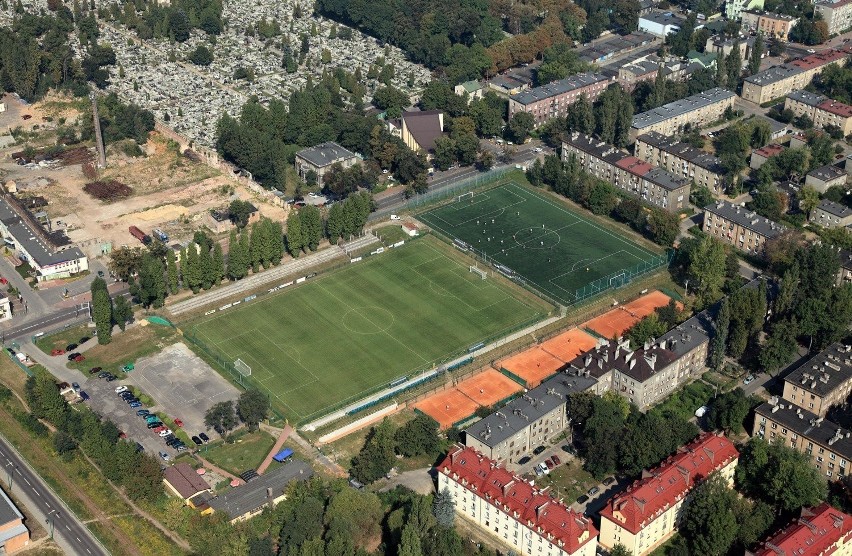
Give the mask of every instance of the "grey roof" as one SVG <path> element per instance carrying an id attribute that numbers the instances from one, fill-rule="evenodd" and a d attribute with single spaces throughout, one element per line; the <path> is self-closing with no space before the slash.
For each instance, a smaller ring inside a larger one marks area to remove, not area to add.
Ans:
<path id="1" fill-rule="evenodd" d="M 793 75 L 800 73 L 802 70 L 792 65 L 785 64 L 777 66 L 774 66 L 745 78 L 745 82 L 754 84 L 760 86 L 765 86 L 788 78 Z"/>
<path id="2" fill-rule="evenodd" d="M 787 95 L 788 98 L 805 104 L 811 106 L 816 106 L 829 98 L 826 96 L 808 91 L 804 90 L 795 90 Z"/>
<path id="3" fill-rule="evenodd" d="M 615 155 L 619 157 L 614 160 L 616 161 L 624 157 L 629 155 L 625 152 L 620 150 L 614 146 L 594 138 L 594 137 L 577 132 L 574 132 L 565 138 L 565 143 L 581 151 L 594 156 L 600 159 L 604 159 L 609 155 Z"/>
<path id="4" fill-rule="evenodd" d="M 822 199 L 816 208 L 839 218 L 845 218 L 852 215 L 852 209 L 846 206 L 826 199 Z"/>
<path id="5" fill-rule="evenodd" d="M 521 104 L 526 105 L 545 99 L 589 86 L 604 81 L 608 81 L 607 77 L 599 73 L 594 73 L 588 72 L 575 75 L 526 91 L 521 92 L 511 96 L 511 100 L 515 101 Z"/>
<path id="6" fill-rule="evenodd" d="M 765 416 L 770 420 L 777 422 L 791 431 L 840 455 L 847 460 L 852 460 L 852 438 L 850 438 L 850 431 L 844 429 L 839 425 L 831 421 L 820 418 L 815 414 L 797 406 L 791 402 L 782 399 L 774 405 L 770 402 L 766 402 L 755 409 L 756 414 Z"/>
<path id="7" fill-rule="evenodd" d="M 12 209 L 6 199 L 0 198 L 0 219 L 6 227 L 15 242 L 19 245 L 34 259 L 38 266 L 43 267 L 79 259 L 85 257 L 79 248 L 63 248 L 70 243 L 63 233 L 49 233 L 33 220 L 28 222 Z"/>
<path id="8" fill-rule="evenodd" d="M 641 15 L 639 19 L 648 21 L 663 25 L 674 25 L 681 26 L 685 21 L 686 19 L 671 12 L 653 12 L 645 15 Z"/>
<path id="9" fill-rule="evenodd" d="M 784 381 L 823 398 L 839 387 L 852 379 L 852 346 L 839 343 L 835 343 L 813 357 L 786 376 Z"/>
<path id="10" fill-rule="evenodd" d="M 288 463 L 271 470 L 241 486 L 231 489 L 209 500 L 209 505 L 216 511 L 221 511 L 233 519 L 251 512 L 255 511 L 268 502 L 267 493 L 267 488 L 272 488 L 272 497 L 278 497 L 292 480 L 307 480 L 313 475 L 313 471 L 309 464 L 304 461 L 292 458 Z"/>
<path id="11" fill-rule="evenodd" d="M 494 447 L 517 433 L 556 408 L 561 404 L 565 404 L 568 395 L 575 392 L 581 392 L 593 387 L 596 383 L 595 379 L 582 376 L 573 376 L 566 373 L 560 373 L 523 395 L 511 401 L 498 411 L 480 420 L 466 429 L 466 435 L 474 437 L 483 444 Z"/>
<path id="12" fill-rule="evenodd" d="M 489 83 L 496 86 L 507 90 L 523 86 L 525 83 L 508 75 L 498 75 L 491 79 Z"/>
<path id="13" fill-rule="evenodd" d="M 771 118 L 761 114 L 755 116 L 763 121 L 767 122 L 770 127 L 772 136 L 774 136 L 779 133 L 783 132 L 789 128 L 789 125 L 775 120 Z"/>
<path id="14" fill-rule="evenodd" d="M 845 171 L 834 165 L 827 165 L 810 171 L 807 175 L 818 179 L 825 182 L 837 179 L 843 177 L 844 179 L 847 175 Z"/>
<path id="15" fill-rule="evenodd" d="M 350 158 L 358 156 L 347 149 L 334 142 L 325 142 L 318 145 L 304 149 L 296 153 L 296 156 L 301 157 L 311 164 L 317 167 L 323 167 L 328 166 L 336 162 L 341 162 Z"/>
<path id="16" fill-rule="evenodd" d="M 651 170 L 642 176 L 646 180 L 659 186 L 669 191 L 674 191 L 690 185 L 690 180 L 677 176 L 662 168 L 656 167 Z"/>
<path id="17" fill-rule="evenodd" d="M 714 334 L 714 324 L 709 312 L 705 310 L 685 321 L 661 336 L 658 340 L 658 343 L 665 342 L 667 349 L 675 353 L 677 359 L 682 357 L 703 343 L 709 340 Z"/>
<path id="18" fill-rule="evenodd" d="M 700 109 L 712 104 L 732 98 L 736 96 L 733 92 L 717 87 L 691 96 L 677 101 L 672 102 L 651 110 L 635 115 L 633 119 L 632 128 L 642 129 L 659 123 L 674 117 Z"/>
<path id="19" fill-rule="evenodd" d="M 744 10 L 740 13 L 747 13 L 764 17 L 771 19 L 786 21 L 791 21 L 797 19 L 796 17 L 790 15 L 767 11 L 752 9 L 748 10 Z"/>
<path id="20" fill-rule="evenodd" d="M 660 63 L 649 61 L 651 60 L 641 60 L 643 61 L 634 62 L 628 65 L 621 66 L 621 70 L 627 71 L 635 75 L 646 75 L 658 71 L 660 67 Z"/>
<path id="21" fill-rule="evenodd" d="M 840 264 L 843 269 L 852 271 L 852 252 L 845 250 L 839 250 L 838 257 L 840 261 Z"/>
<path id="22" fill-rule="evenodd" d="M 17 519 L 23 520 L 24 517 L 4 491 L 0 490 L 0 495 L 2 495 L 2 499 L 0 499 L 0 525 L 4 525 Z"/>
<path id="23" fill-rule="evenodd" d="M 442 114 L 441 110 L 426 110 L 422 111 L 403 112 L 402 117 L 409 132 L 420 147 L 426 150 L 430 150 L 434 149 L 436 139 L 440 137 L 443 131 Z"/>
<path id="24" fill-rule="evenodd" d="M 717 215 L 728 221 L 733 222 L 766 238 L 772 238 L 776 237 L 786 230 L 784 226 L 759 215 L 744 208 L 738 205 L 723 201 L 718 202 L 704 207 L 704 211 Z"/>
<path id="25" fill-rule="evenodd" d="M 723 167 L 719 158 L 700 149 L 698 149 L 684 142 L 679 141 L 673 137 L 667 136 L 655 131 L 637 137 L 637 142 L 641 141 L 654 147 L 662 151 L 684 160 L 699 167 L 721 175 L 726 173 L 725 167 Z"/>

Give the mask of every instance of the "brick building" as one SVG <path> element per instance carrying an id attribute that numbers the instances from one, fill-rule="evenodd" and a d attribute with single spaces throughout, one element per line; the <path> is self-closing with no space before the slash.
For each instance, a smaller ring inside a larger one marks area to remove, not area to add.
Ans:
<path id="1" fill-rule="evenodd" d="M 600 544 L 609 549 L 620 543 L 634 556 L 642 556 L 651 552 L 675 533 L 692 489 L 713 472 L 718 472 L 731 486 L 739 455 L 733 444 L 724 437 L 705 432 L 695 440 L 679 449 L 677 453 L 664 461 L 657 467 L 647 471 L 624 492 L 612 498 L 600 512 L 601 519 Z"/>
<path id="2" fill-rule="evenodd" d="M 798 19 L 792 16 L 759 10 L 745 10 L 741 12 L 743 29 L 762 33 L 766 36 L 784 41 L 788 41 L 790 30 L 797 24 Z"/>
<path id="3" fill-rule="evenodd" d="M 604 74 L 587 72 L 571 76 L 548 84 L 509 96 L 509 106 L 508 115 L 510 120 L 517 112 L 527 112 L 533 115 L 537 127 L 549 120 L 558 117 L 565 117 L 569 107 L 583 94 L 592 103 L 606 88 L 611 81 Z"/>
<path id="4" fill-rule="evenodd" d="M 451 493 L 457 514 L 524 556 L 594 556 L 597 548 L 597 530 L 590 519 L 573 511 L 559 501 L 470 447 L 455 446 L 449 450 L 447 457 L 437 466 L 439 491 L 446 489 Z"/>

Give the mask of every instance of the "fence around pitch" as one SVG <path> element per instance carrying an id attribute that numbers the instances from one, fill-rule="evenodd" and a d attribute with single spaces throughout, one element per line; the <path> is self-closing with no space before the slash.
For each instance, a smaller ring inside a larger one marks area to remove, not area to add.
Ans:
<path id="1" fill-rule="evenodd" d="M 639 277 L 650 272 L 669 265 L 673 259 L 676 252 L 674 249 L 669 249 L 664 253 L 641 262 L 631 268 L 621 270 L 595 280 L 588 284 L 576 290 L 574 304 L 597 295 L 607 290 L 624 286 Z"/>
<path id="2" fill-rule="evenodd" d="M 438 189 L 414 196 L 407 200 L 400 206 L 378 210 L 370 214 L 369 221 L 380 220 L 389 216 L 390 214 L 407 210 L 411 210 L 443 200 L 477 188 L 517 170 L 514 166 L 497 168 L 465 178 L 451 184 Z"/>

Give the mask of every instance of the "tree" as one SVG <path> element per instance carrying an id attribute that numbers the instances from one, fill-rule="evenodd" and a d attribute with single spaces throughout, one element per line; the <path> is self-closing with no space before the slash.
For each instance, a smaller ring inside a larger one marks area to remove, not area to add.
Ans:
<path id="1" fill-rule="evenodd" d="M 329 208 L 326 223 L 326 232 L 330 242 L 335 245 L 342 234 L 343 226 L 343 205 L 339 203 L 335 203 Z"/>
<path id="2" fill-rule="evenodd" d="M 418 414 L 414 419 L 408 422 L 397 430 L 395 437 L 397 450 L 402 454 L 406 456 L 414 456 L 422 454 L 436 454 L 440 447 L 440 441 L 438 435 L 438 423 L 426 414 Z"/>
<path id="3" fill-rule="evenodd" d="M 467 133 L 456 138 L 456 146 L 459 163 L 463 166 L 468 166 L 474 164 L 476 161 L 479 145 L 479 141 L 473 133 Z"/>
<path id="4" fill-rule="evenodd" d="M 242 420 L 248 425 L 249 430 L 256 430 L 260 422 L 267 418 L 270 407 L 270 402 L 268 397 L 257 389 L 253 388 L 242 393 L 239 398 L 237 404 L 237 412 Z"/>
<path id="5" fill-rule="evenodd" d="M 635 324 L 626 332 L 626 337 L 631 341 L 631 346 L 635 349 L 642 346 L 647 340 L 658 337 L 663 334 L 668 330 L 667 323 L 661 322 L 656 312 L 652 313 Z"/>
<path id="6" fill-rule="evenodd" d="M 291 256 L 297 258 L 305 245 L 303 234 L 300 212 L 292 208 L 287 220 L 287 228 L 286 241 L 287 249 Z"/>
<path id="7" fill-rule="evenodd" d="M 721 297 L 725 278 L 725 264 L 726 252 L 724 244 L 711 236 L 707 235 L 700 239 L 695 247 L 689 252 L 688 274 L 694 282 L 693 290 L 696 294 L 698 307 L 706 307 Z"/>
<path id="8" fill-rule="evenodd" d="M 228 213 L 231 221 L 240 229 L 244 228 L 247 224 L 250 217 L 257 209 L 249 202 L 236 199 L 229 204 Z"/>
<path id="9" fill-rule="evenodd" d="M 413 524 L 408 524 L 403 528 L 401 541 L 398 552 L 398 556 L 422 556 L 422 549 L 420 537 L 416 528 Z"/>
<path id="10" fill-rule="evenodd" d="M 173 295 L 179 292 L 179 275 L 175 253 L 173 249 L 169 249 L 166 254 L 166 265 L 167 277 L 169 293 Z"/>
<path id="11" fill-rule="evenodd" d="M 120 247 L 110 252 L 109 270 L 121 280 L 125 281 L 138 272 L 142 259 L 143 251 L 139 248 Z"/>
<path id="12" fill-rule="evenodd" d="M 321 213 L 317 207 L 309 205 L 301 208 L 299 212 L 301 221 L 302 235 L 304 246 L 312 251 L 316 250 L 324 234 L 322 219 Z"/>
<path id="13" fill-rule="evenodd" d="M 566 125 L 569 131 L 577 131 L 588 135 L 594 132 L 595 121 L 592 106 L 585 94 L 581 94 L 575 103 L 570 106 L 566 119 Z"/>
<path id="14" fill-rule="evenodd" d="M 160 259 L 149 254 L 145 254 L 142 259 L 142 265 L 139 274 L 139 281 L 137 291 L 137 295 L 143 306 L 148 307 L 152 306 L 156 308 L 162 307 L 167 293 L 163 266 Z"/>
<path id="15" fill-rule="evenodd" d="M 210 249 L 205 245 L 200 247 L 200 252 L 198 258 L 198 271 L 203 289 L 207 290 L 211 288 L 215 280 L 215 271 L 214 273 L 212 258 Z"/>
<path id="16" fill-rule="evenodd" d="M 345 488 L 334 494 L 329 502 L 325 513 L 324 520 L 328 529 L 327 537 L 345 537 L 357 547 L 363 548 L 374 539 L 380 536 L 382 531 L 381 524 L 383 516 L 382 502 L 376 494 L 363 490 Z M 329 539 L 329 554 L 339 554 L 342 552 L 332 552 L 331 539 Z"/>
<path id="17" fill-rule="evenodd" d="M 691 492 L 689 502 L 684 511 L 683 521 L 679 530 L 687 540 L 694 554 L 703 554 L 711 556 L 725 556 L 736 538 L 738 524 L 734 512 L 737 502 L 736 494 L 729 488 L 725 479 L 717 473 L 713 473 Z"/>
<path id="18" fill-rule="evenodd" d="M 797 352 L 798 344 L 796 339 L 798 328 L 794 320 L 787 320 L 785 319 L 774 324 L 765 344 L 762 348 L 758 358 L 761 365 L 768 372 L 772 374 L 788 364 Z"/>
<path id="19" fill-rule="evenodd" d="M 453 497 L 448 488 L 445 487 L 442 491 L 437 492 L 434 497 L 433 504 L 433 513 L 439 526 L 446 528 L 452 528 L 455 520 L 455 509 Z"/>
<path id="20" fill-rule="evenodd" d="M 812 211 L 819 205 L 820 199 L 819 193 L 811 185 L 805 185 L 798 191 L 799 207 L 810 219 Z"/>
<path id="21" fill-rule="evenodd" d="M 385 475 L 394 465 L 396 461 L 394 454 L 394 426 L 389 420 L 385 419 L 377 426 L 372 428 L 362 449 L 353 459 L 353 465 L 351 471 L 353 477 L 363 483 L 370 483 Z"/>
<path id="22" fill-rule="evenodd" d="M 731 318 L 730 309 L 730 303 L 728 298 L 723 298 L 721 302 L 715 321 L 715 333 L 712 339 L 708 363 L 711 368 L 717 371 L 721 370 L 724 360 Z"/>
<path id="23" fill-rule="evenodd" d="M 209 408 L 205 414 L 205 425 L 209 428 L 216 430 L 219 434 L 223 434 L 237 426 L 237 420 L 233 405 L 233 401 L 227 400 L 216 404 Z"/>
<path id="24" fill-rule="evenodd" d="M 212 259 L 212 276 L 214 285 L 218 285 L 225 276 L 225 268 L 224 257 L 221 245 L 218 241 L 214 245 Z"/>
<path id="25" fill-rule="evenodd" d="M 111 334 L 113 323 L 113 308 L 111 299 L 105 282 L 101 277 L 96 277 L 91 284 L 92 306 L 92 314 L 93 320 L 96 326 L 99 344 L 109 344 L 111 340 Z"/>
<path id="26" fill-rule="evenodd" d="M 193 242 L 188 246 L 187 251 L 186 263 L 183 269 L 183 277 L 185 285 L 195 293 L 199 292 L 202 285 L 203 277 L 199 255 L 199 245 Z"/>
<path id="27" fill-rule="evenodd" d="M 530 131 L 534 128 L 535 122 L 534 117 L 530 114 L 526 112 L 517 112 L 511 118 L 507 126 L 508 138 L 517 144 L 523 144 L 529 136 Z"/>
<path id="28" fill-rule="evenodd" d="M 753 75 L 759 71 L 761 61 L 764 51 L 764 42 L 762 33 L 758 32 L 752 47 L 750 55 L 748 68 L 749 74 Z"/>
<path id="29" fill-rule="evenodd" d="M 632 556 L 632 552 L 624 545 L 620 543 L 616 543 L 609 552 L 610 556 Z"/>
<path id="30" fill-rule="evenodd" d="M 439 137 L 435 139 L 434 157 L 435 165 L 440 170 L 446 170 L 451 167 L 456 160 L 456 143 L 451 137 Z"/>
<path id="31" fill-rule="evenodd" d="M 53 442 L 54 448 L 58 454 L 67 460 L 69 457 L 77 447 L 77 443 L 73 437 L 68 433 L 60 429 L 55 432 Z"/>
<path id="32" fill-rule="evenodd" d="M 708 421 L 714 429 L 719 429 L 733 432 L 739 435 L 743 430 L 743 422 L 751 409 L 749 401 L 744 392 L 741 388 L 737 388 L 731 391 L 723 393 L 713 400 L 708 417 Z"/>
<path id="33" fill-rule="evenodd" d="M 204 66 L 209 66 L 213 61 L 213 54 L 208 48 L 203 45 L 199 45 L 188 55 L 188 60 L 195 65 Z"/>
<path id="34" fill-rule="evenodd" d="M 120 295 L 115 298 L 113 309 L 113 319 L 122 331 L 124 331 L 127 323 L 133 319 L 133 310 L 132 306 L 125 296 Z"/>
<path id="35" fill-rule="evenodd" d="M 672 245 L 680 232 L 679 223 L 679 219 L 677 215 L 667 210 L 654 207 L 650 207 L 650 213 L 647 218 L 647 228 L 652 240 L 658 244 L 668 246 Z"/>

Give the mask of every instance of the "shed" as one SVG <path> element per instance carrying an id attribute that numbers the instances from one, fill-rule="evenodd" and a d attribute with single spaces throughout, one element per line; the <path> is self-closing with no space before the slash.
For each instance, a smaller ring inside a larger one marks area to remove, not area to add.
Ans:
<path id="1" fill-rule="evenodd" d="M 273 459 L 278 462 L 282 462 L 293 455 L 293 449 L 286 448 L 274 456 L 273 455 Z"/>

